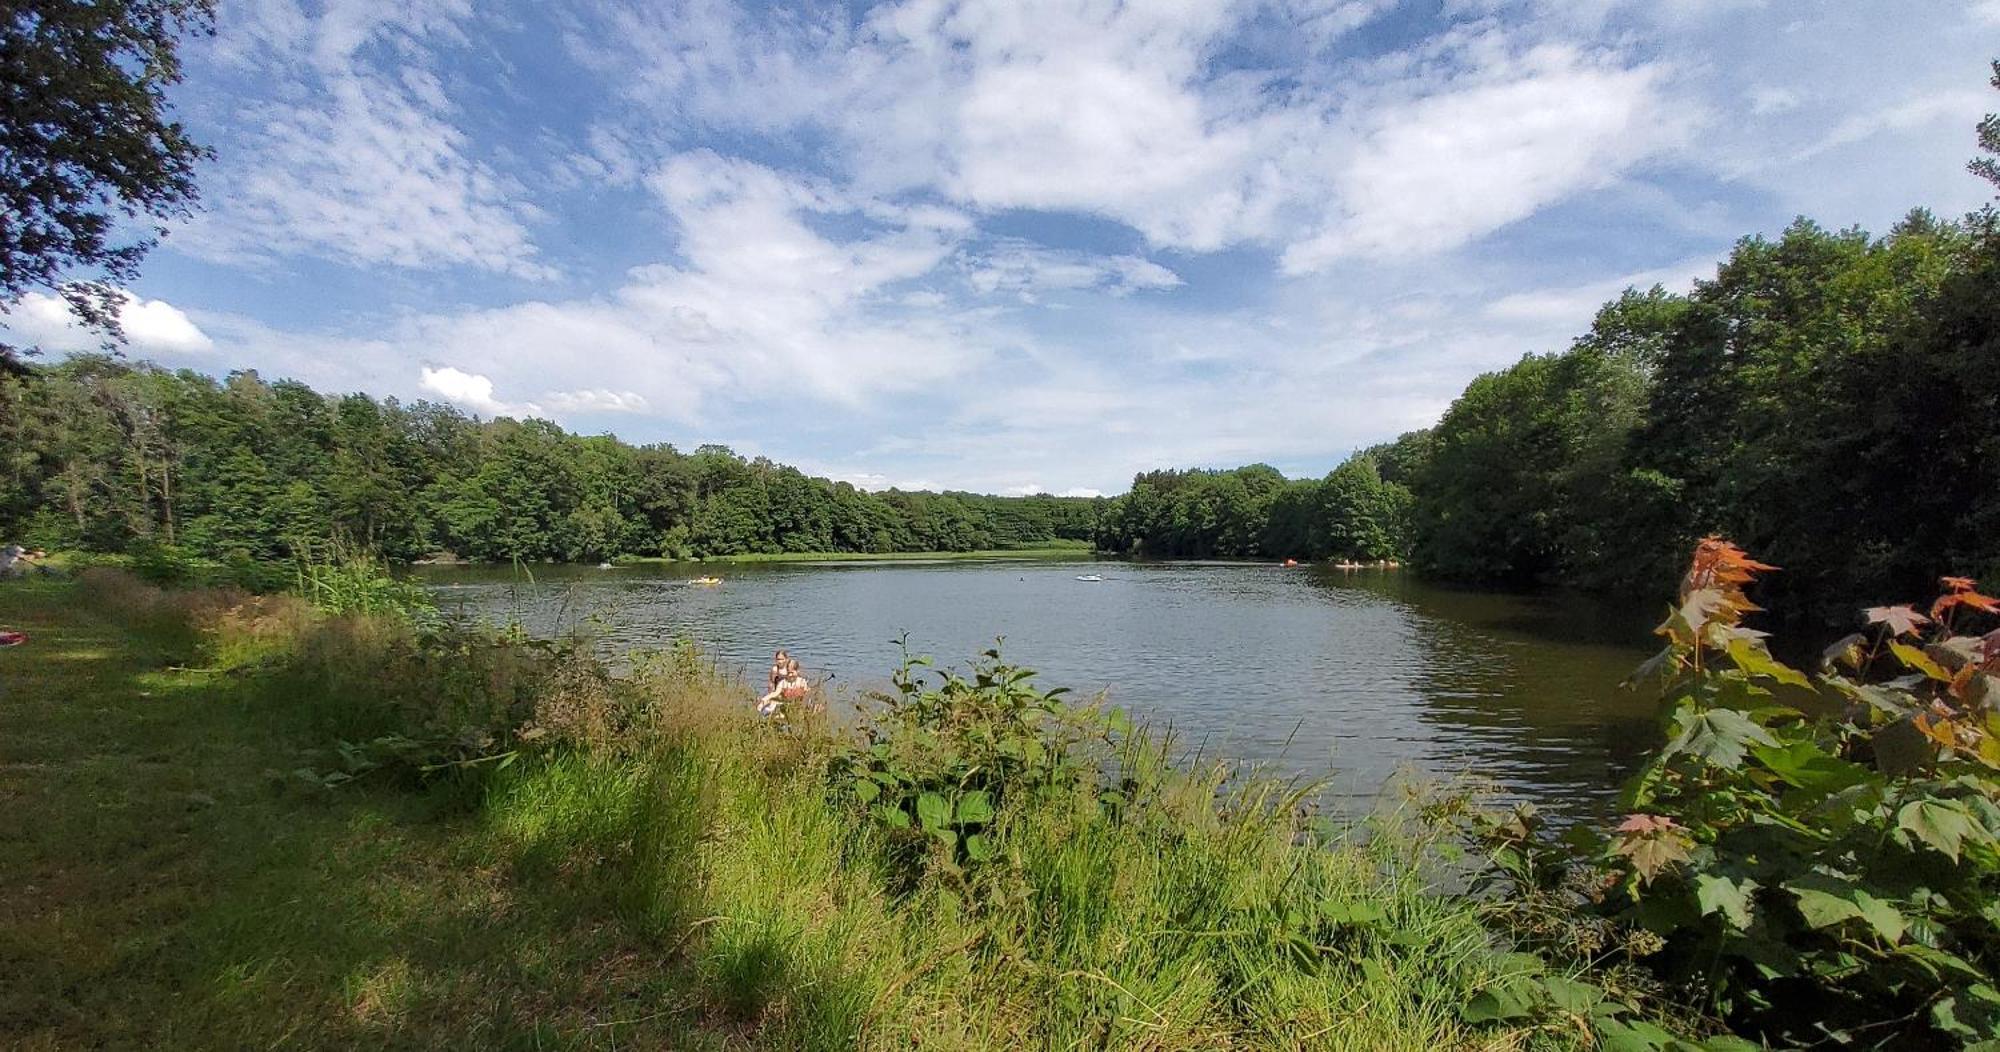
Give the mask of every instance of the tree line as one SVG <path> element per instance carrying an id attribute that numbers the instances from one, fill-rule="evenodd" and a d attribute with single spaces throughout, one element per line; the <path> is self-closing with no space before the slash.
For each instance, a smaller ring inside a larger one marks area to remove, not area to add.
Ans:
<path id="1" fill-rule="evenodd" d="M 476 420 L 447 405 L 320 393 L 296 381 L 269 382 L 246 370 L 223 379 L 95 355 L 0 373 L 0 535 L 48 547 L 116 552 L 163 545 L 208 558 L 283 559 L 301 545 L 339 539 L 403 561 L 445 552 L 473 560 L 602 560 L 624 555 L 684 557 L 793 552 L 960 551 L 1088 543 L 1095 533 L 1099 502 L 1083 498 L 864 490 L 708 444 L 686 454 L 666 444 L 632 445 L 611 436 L 578 436 L 544 420 Z"/>
<path id="2" fill-rule="evenodd" d="M 1286 479 L 1277 469 L 1261 463 L 1231 470 L 1159 470 L 1137 475 L 1128 493 L 1111 501 L 1098 521 L 1097 546 L 1107 551 L 1161 558 L 1227 558 L 1258 557 L 1373 561 L 1405 558 L 1410 546 L 1414 498 L 1407 473 L 1428 437 L 1422 432 L 1358 453 L 1321 479 Z"/>
<path id="3" fill-rule="evenodd" d="M 1435 426 L 1357 454 L 1323 479 L 1290 481 L 1263 464 L 1229 471 L 1148 472 L 1104 511 L 1098 536 L 1104 548 L 1168 557 L 1407 558 L 1437 578 L 1505 585 L 1559 584 L 1606 591 L 1659 592 L 1696 538 L 1725 534 L 1787 569 L 1769 582 L 1773 600 L 1818 614 L 1927 591 L 1943 573 L 2000 574 L 2000 218 L 1990 209 L 1953 223 L 1914 211 L 1882 238 L 1798 221 L 1774 239 L 1747 237 L 1689 294 L 1631 289 L 1599 310 L 1589 331 L 1560 353 L 1536 354 L 1472 381 Z"/>

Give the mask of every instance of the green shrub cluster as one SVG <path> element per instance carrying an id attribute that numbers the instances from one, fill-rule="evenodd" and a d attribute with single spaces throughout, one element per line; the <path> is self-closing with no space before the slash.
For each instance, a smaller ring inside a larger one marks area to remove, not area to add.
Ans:
<path id="1" fill-rule="evenodd" d="M 1812 679 L 1773 658 L 1762 633 L 1743 624 L 1754 607 L 1745 588 L 1771 568 L 1713 537 L 1700 545 L 1672 613 L 1658 630 L 1668 643 L 1638 677 L 1662 688 L 1666 744 L 1624 790 L 1629 817 L 1608 835 L 1574 830 L 1565 845 L 1540 836 L 1532 821 L 1486 822 L 1481 829 L 1522 931 L 1571 955 L 1603 948 L 1601 975 L 1649 974 L 1670 995 L 1704 1005 L 1738 1030 L 1786 1047 L 1821 1044 L 1884 1049 L 2000 1046 L 2000 996 L 1993 977 L 2000 955 L 2000 632 L 1990 631 L 2000 603 L 1977 592 L 1969 579 L 1951 578 L 1928 614 L 1904 605 L 1869 609 L 1868 630 L 1837 641 Z"/>

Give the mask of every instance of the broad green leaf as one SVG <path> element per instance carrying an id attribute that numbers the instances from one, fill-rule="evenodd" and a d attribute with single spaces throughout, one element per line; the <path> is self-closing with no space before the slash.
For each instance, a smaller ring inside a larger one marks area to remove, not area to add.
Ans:
<path id="1" fill-rule="evenodd" d="M 1971 814 L 1955 801 L 1921 800 L 1906 805 L 1897 813 L 1897 827 L 1957 862 L 1962 844 L 1969 837 L 1983 840 L 1983 832 Z"/>
<path id="2" fill-rule="evenodd" d="M 1716 767 L 1734 768 L 1741 764 L 1749 747 L 1753 745 L 1772 747 L 1778 744 L 1769 732 L 1739 712 L 1729 709 L 1710 709 L 1690 714 L 1680 733 L 1665 749 L 1666 754 L 1689 753 Z"/>
<path id="3" fill-rule="evenodd" d="M 867 779 L 857 779 L 854 785 L 855 793 L 863 804 L 871 803 L 880 795 L 881 789 L 874 781 Z"/>
<path id="4" fill-rule="evenodd" d="M 1907 929 L 1907 920 L 1894 904 L 1876 897 L 1864 890 L 1856 889 L 1854 900 L 1859 909 L 1861 919 L 1870 925 L 1884 942 L 1892 945 L 1901 941 Z"/>
<path id="5" fill-rule="evenodd" d="M 993 857 L 995 850 L 990 840 L 984 834 L 972 834 L 966 838 L 964 845 L 968 856 L 971 860 L 978 862 L 986 861 Z"/>
<path id="6" fill-rule="evenodd" d="M 1506 1021 L 1527 1017 L 1533 1014 L 1537 987 L 1530 982 L 1516 979 L 1494 985 L 1473 996 L 1460 1011 L 1466 1022 L 1475 1024 Z"/>
<path id="7" fill-rule="evenodd" d="M 1912 941 L 1897 945 L 1891 952 L 1897 956 L 1915 962 L 1923 967 L 1935 977 L 1941 978 L 1948 973 L 1956 975 L 1973 982 L 1986 982 L 1990 978 L 1978 968 L 1957 955 Z"/>
<path id="8" fill-rule="evenodd" d="M 1674 1039 L 1670 1033 L 1655 1025 L 1642 1020 L 1600 1019 L 1597 1024 L 1598 1048 L 1604 1052 L 1658 1052 L 1673 1047 Z"/>
<path id="9" fill-rule="evenodd" d="M 1736 880 L 1725 876 L 1703 873 L 1694 878 L 1696 897 L 1704 915 L 1720 913 L 1737 930 L 1747 930 L 1752 922 L 1752 895 L 1759 886 L 1753 879 Z"/>
<path id="10" fill-rule="evenodd" d="M 1831 755 L 1812 742 L 1802 740 L 1789 742 L 1780 747 L 1757 747 L 1751 751 L 1759 762 L 1790 785 L 1817 794 L 1830 794 L 1865 782 L 1872 776 L 1866 768 Z"/>
<path id="11" fill-rule="evenodd" d="M 1939 1030 L 1962 1039 L 1979 1037 L 1978 1033 L 1961 1018 L 1955 998 L 1946 997 L 1933 1004 L 1931 1012 L 1932 1022 Z"/>
<path id="12" fill-rule="evenodd" d="M 890 807 L 886 805 L 877 805 L 876 814 L 885 824 L 897 828 L 908 828 L 912 824 L 908 813 L 896 807 Z"/>
<path id="13" fill-rule="evenodd" d="M 1847 920 L 1861 918 L 1863 909 L 1854 901 L 1852 889 L 1837 881 L 1819 874 L 1810 874 L 1786 883 L 1785 888 L 1794 895 L 1801 914 L 1809 925 L 1816 929 L 1831 927 Z"/>
<path id="14" fill-rule="evenodd" d="M 959 799 L 956 809 L 956 816 L 958 824 L 982 824 L 990 821 L 994 813 L 990 796 L 985 790 L 975 790 L 967 793 Z"/>
<path id="15" fill-rule="evenodd" d="M 1786 684 L 1801 687 L 1809 687 L 1809 680 L 1801 673 L 1779 662 L 1770 655 L 1765 645 L 1760 641 L 1737 637 L 1729 643 L 1727 652 L 1738 668 L 1751 675 L 1764 676 Z"/>
<path id="16" fill-rule="evenodd" d="M 934 792 L 926 792 L 919 795 L 916 805 L 917 819 L 926 829 L 933 832 L 947 828 L 950 824 L 950 809 L 944 797 Z"/>
<path id="17" fill-rule="evenodd" d="M 1891 641 L 1890 649 L 1905 667 L 1917 671 L 1934 680 L 1949 682 L 1951 676 L 1922 650 L 1901 642 Z"/>
<path id="18" fill-rule="evenodd" d="M 1539 980 L 1557 1008 L 1571 1014 L 1580 1016 L 1590 1014 L 1591 1008 L 1604 999 L 1604 992 L 1600 987 L 1587 982 L 1556 976 L 1548 976 Z"/>

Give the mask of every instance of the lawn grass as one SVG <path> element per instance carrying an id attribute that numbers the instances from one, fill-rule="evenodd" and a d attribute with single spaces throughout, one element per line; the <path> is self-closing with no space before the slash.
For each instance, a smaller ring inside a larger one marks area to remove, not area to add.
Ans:
<path id="1" fill-rule="evenodd" d="M 75 600 L 75 584 L 32 582 L 0 585 L 0 624 L 27 631 L 31 641 L 0 654 L 0 977 L 0 1046 L 9 1048 L 480 1047 L 527 1049 L 631 1042 L 697 1048 L 700 1035 L 676 1017 L 621 1024 L 618 1013 L 647 1016 L 680 1003 L 686 977 L 655 967 L 624 928 L 592 912 L 563 882 L 519 882 L 493 853 L 485 829 L 443 797 L 366 786 L 316 796 L 285 789 L 268 773 L 315 761 L 317 743 L 301 736 L 297 719 L 239 678 L 168 669 L 189 657 L 173 635 L 135 631 Z"/>
<path id="2" fill-rule="evenodd" d="M 1112 818 L 1091 799 L 1055 800 L 1003 814 L 996 832 L 1006 856 L 977 879 L 934 859 L 913 883 L 896 873 L 877 831 L 827 792 L 832 733 L 809 726 L 786 734 L 748 718 L 726 684 L 682 675 L 613 683 L 565 666 L 534 709 L 540 726 L 589 730 L 591 689 L 647 699 L 648 730 L 596 748 L 553 748 L 422 788 L 385 770 L 327 790 L 308 777 L 329 767 L 329 726 L 372 727 L 382 691 L 420 699 L 505 681 L 533 658 L 471 649 L 444 666 L 397 660 L 395 634 L 273 603 L 241 638 L 190 638 L 173 599 L 91 596 L 91 584 L 32 582 L 0 586 L 0 625 L 29 631 L 31 641 L 0 656 L 0 1046 L 35 1050 L 92 1047 L 871 1049 L 1103 1048 L 1409 1049 L 1587 1048 L 1588 1038 L 1571 1026 L 1471 1027 L 1459 1015 L 1471 996 L 1519 968 L 1483 923 L 1478 904 L 1437 890 L 1427 843 L 1400 821 L 1379 822 L 1367 838 L 1325 831 L 1283 786 L 1210 774 L 1159 774 L 1147 810 Z M 1376 919 L 1349 929 L 1323 920 L 1359 906 Z"/>

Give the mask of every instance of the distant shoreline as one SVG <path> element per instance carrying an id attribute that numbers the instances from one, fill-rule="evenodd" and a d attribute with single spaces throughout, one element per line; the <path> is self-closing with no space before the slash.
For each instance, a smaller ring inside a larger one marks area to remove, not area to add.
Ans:
<path id="1" fill-rule="evenodd" d="M 1092 558 L 1101 554 L 1086 546 L 1018 549 L 989 549 L 968 551 L 914 552 L 796 552 L 719 555 L 690 559 L 626 556 L 614 560 L 615 565 L 668 565 L 681 564 L 867 561 L 919 561 L 984 559 L 993 560 L 1016 559 L 1028 560 L 1083 557 Z"/>

